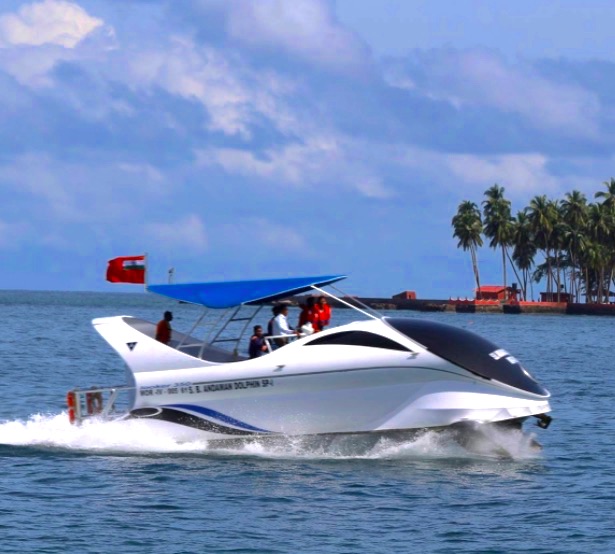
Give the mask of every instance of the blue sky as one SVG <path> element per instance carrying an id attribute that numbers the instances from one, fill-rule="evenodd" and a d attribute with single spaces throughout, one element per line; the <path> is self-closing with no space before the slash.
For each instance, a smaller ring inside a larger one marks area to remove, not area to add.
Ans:
<path id="1" fill-rule="evenodd" d="M 468 254 L 457 249 L 450 222 L 461 200 L 481 202 L 483 192 L 495 183 L 504 186 L 516 212 L 538 193 L 557 198 L 576 188 L 592 197 L 612 175 L 615 140 L 615 54 L 612 44 L 615 4 L 604 1 L 547 2 L 354 0 L 182 0 L 56 0 L 30 1 L 2 0 L 0 12 L 0 289 L 130 291 L 131 286 L 106 284 L 104 274 L 108 258 L 148 252 L 152 282 L 164 282 L 168 267 L 175 266 L 177 282 L 338 273 L 351 276 L 343 287 L 349 293 L 385 297 L 410 288 L 424 299 L 472 295 L 473 280 Z M 483 284 L 501 282 L 500 254 L 486 247 L 478 251 Z"/>

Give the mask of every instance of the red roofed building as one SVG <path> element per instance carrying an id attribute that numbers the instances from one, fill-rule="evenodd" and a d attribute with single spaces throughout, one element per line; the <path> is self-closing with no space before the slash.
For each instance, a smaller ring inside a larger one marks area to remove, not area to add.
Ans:
<path id="1" fill-rule="evenodd" d="M 416 298 L 416 292 L 414 291 L 403 291 L 403 292 L 396 294 L 392 296 L 393 299 L 406 300 L 415 300 Z"/>
<path id="2" fill-rule="evenodd" d="M 572 301 L 570 293 L 564 292 L 556 293 L 558 292 L 541 292 L 540 294 L 541 302 L 563 302 L 568 303 Z"/>
<path id="3" fill-rule="evenodd" d="M 475 289 L 475 298 L 483 300 L 495 300 L 504 301 L 510 299 L 515 299 L 518 292 L 517 288 L 507 287 L 500 285 L 484 285 L 479 288 Z"/>

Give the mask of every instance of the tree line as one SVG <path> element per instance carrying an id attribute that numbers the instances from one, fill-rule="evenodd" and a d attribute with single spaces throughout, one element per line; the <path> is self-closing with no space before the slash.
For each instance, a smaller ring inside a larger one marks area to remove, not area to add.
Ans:
<path id="1" fill-rule="evenodd" d="M 585 195 L 577 190 L 567 193 L 563 199 L 551 199 L 544 195 L 535 196 L 528 205 L 513 217 L 510 201 L 504 197 L 505 189 L 496 183 L 485 191 L 481 209 L 475 202 L 465 200 L 460 203 L 456 214 L 452 219 L 453 237 L 458 239 L 458 247 L 470 252 L 476 285 L 480 291 L 480 278 L 477 251 L 483 244 L 483 237 L 489 240 L 489 247 L 501 250 L 503 285 L 507 287 L 507 267 L 511 266 L 524 300 L 533 297 L 532 284 L 546 280 L 546 293 L 554 300 L 558 300 L 561 292 L 570 292 L 571 301 L 578 302 L 584 297 L 586 302 L 609 302 L 611 284 L 615 282 L 615 178 L 603 183 L 606 189 L 594 193 L 595 202 L 588 202 Z M 528 295 L 528 285 L 532 294 Z"/>

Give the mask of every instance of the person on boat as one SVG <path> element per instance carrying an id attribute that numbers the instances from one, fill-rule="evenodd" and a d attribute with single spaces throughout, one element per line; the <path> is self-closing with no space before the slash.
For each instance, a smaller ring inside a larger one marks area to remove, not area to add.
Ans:
<path id="1" fill-rule="evenodd" d="M 288 338 L 280 335 L 299 335 L 299 331 L 293 329 L 289 326 L 287 318 L 288 314 L 288 306 L 282 304 L 279 308 L 279 312 L 273 321 L 273 336 L 279 336 L 273 340 L 278 347 L 283 346 L 288 343 Z"/>
<path id="2" fill-rule="evenodd" d="M 320 311 L 314 297 L 311 296 L 307 298 L 306 303 L 302 306 L 302 310 L 299 317 L 298 326 L 299 329 L 303 329 L 306 324 L 311 324 L 312 328 L 312 332 L 319 332 L 322 328 L 319 321 Z"/>
<path id="3" fill-rule="evenodd" d="M 273 329 L 273 323 L 275 318 L 279 313 L 281 305 L 274 305 L 272 308 L 272 316 L 268 323 L 267 328 L 267 336 L 271 336 L 274 334 Z"/>
<path id="4" fill-rule="evenodd" d="M 250 339 L 249 348 L 249 355 L 250 359 L 259 357 L 267 353 L 268 350 L 263 332 L 263 328 L 259 325 L 255 325 L 253 329 L 254 333 Z"/>
<path id="5" fill-rule="evenodd" d="M 171 339 L 172 330 L 170 322 L 173 320 L 173 314 L 169 311 L 164 311 L 163 319 L 159 321 L 156 328 L 156 332 L 155 339 L 158 341 L 168 345 Z"/>
<path id="6" fill-rule="evenodd" d="M 327 301 L 326 297 L 323 294 L 318 300 L 317 307 L 319 311 L 319 322 L 320 330 L 323 330 L 325 326 L 330 325 L 331 313 L 331 308 Z"/>

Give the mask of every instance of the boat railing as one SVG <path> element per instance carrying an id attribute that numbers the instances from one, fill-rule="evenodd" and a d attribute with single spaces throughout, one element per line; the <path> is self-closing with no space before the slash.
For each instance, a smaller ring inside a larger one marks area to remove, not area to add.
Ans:
<path id="1" fill-rule="evenodd" d="M 266 304 L 243 304 L 223 310 L 216 310 L 205 308 L 187 333 L 173 332 L 178 341 L 173 344 L 174 348 L 201 359 L 209 359 L 213 361 L 236 361 L 244 359 L 248 349 L 242 349 L 245 337 L 249 335 L 249 327 Z M 381 314 L 354 298 L 355 303 L 346 302 L 342 297 L 343 293 L 339 289 L 333 288 L 340 293 L 339 297 L 316 286 L 311 286 L 313 290 L 321 294 L 325 295 L 370 318 L 379 319 Z M 273 339 L 283 339 L 287 343 L 296 339 L 298 335 L 292 334 L 265 337 L 268 353 L 285 345 Z M 223 351 L 230 359 L 220 359 L 220 356 L 224 357 Z M 201 333 L 196 332 L 200 327 Z M 218 317 L 212 317 L 215 313 Z M 212 354 L 217 358 L 214 360 Z M 361 308 L 354 304 L 359 304 Z"/>
<path id="2" fill-rule="evenodd" d="M 342 292 L 339 288 L 329 285 L 333 289 L 339 293 L 339 297 L 323 289 L 313 285 L 311 288 L 324 295 L 329 297 L 342 304 L 372 319 L 381 319 L 382 315 L 376 310 L 365 304 L 355 297 L 349 297 Z M 363 309 L 343 299 L 343 297 L 348 298 L 352 298 L 353 302 L 360 305 Z"/>
<path id="3" fill-rule="evenodd" d="M 131 386 L 121 385 L 123 386 L 103 387 L 77 388 L 67 392 L 66 399 L 69 420 L 71 424 L 79 425 L 85 420 L 91 418 L 109 419 L 121 416 L 128 412 L 130 400 L 135 388 Z"/>
<path id="4" fill-rule="evenodd" d="M 231 309 L 223 310 L 218 317 L 207 317 L 215 314 L 218 310 L 210 310 L 206 308 L 187 333 L 173 332 L 178 341 L 173 345 L 176 349 L 190 354 L 201 359 L 209 359 L 213 353 L 217 356 L 216 360 L 225 353 L 232 358 L 223 361 L 241 360 L 245 358 L 240 351 L 242 342 L 247 333 L 250 324 L 264 306 L 262 305 L 254 306 L 238 306 Z M 198 334 L 197 329 L 201 330 Z"/>
<path id="5" fill-rule="evenodd" d="M 291 334 L 269 335 L 263 336 L 269 353 L 274 350 L 282 347 L 286 345 L 287 343 L 292 342 L 300 338 L 308 335 L 308 333 L 300 333 L 298 334 L 295 333 Z M 279 339 L 284 341 L 284 344 L 277 344 L 274 339 Z"/>

